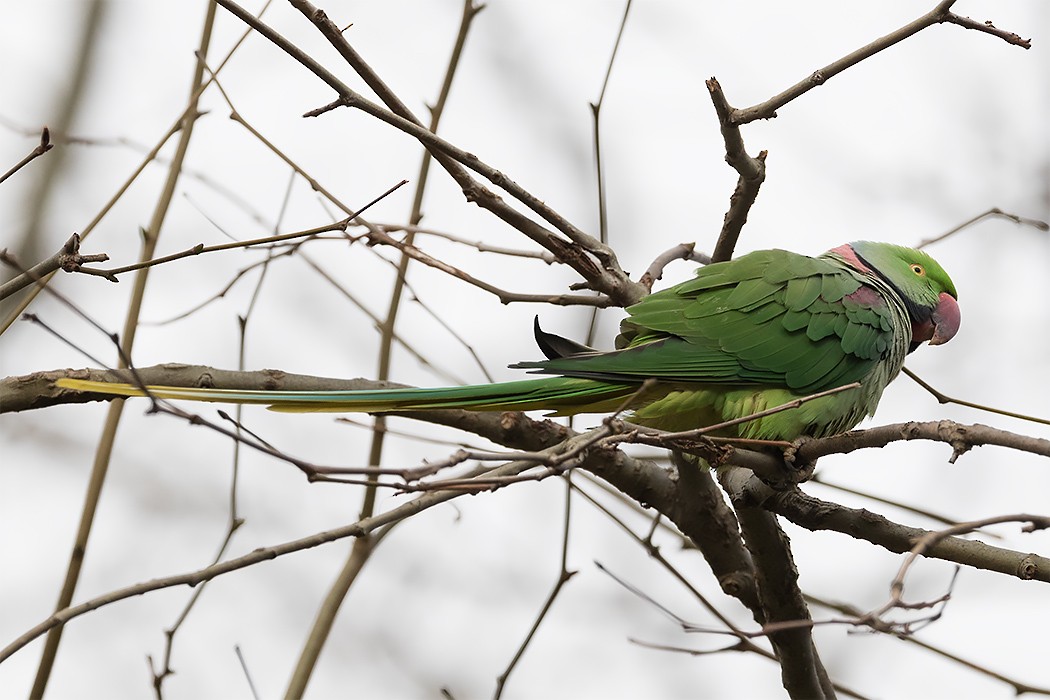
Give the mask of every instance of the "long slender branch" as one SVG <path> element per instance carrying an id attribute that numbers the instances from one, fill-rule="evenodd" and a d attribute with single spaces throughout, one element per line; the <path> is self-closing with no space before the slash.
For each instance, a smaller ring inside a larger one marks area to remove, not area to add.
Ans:
<path id="1" fill-rule="evenodd" d="M 541 260 L 550 266 L 558 260 L 548 251 L 529 250 L 503 247 L 490 244 L 483 240 L 471 240 L 446 232 L 423 227 L 404 224 L 376 223 L 374 227 L 386 233 L 401 231 L 418 235 L 428 235 L 471 247 L 482 253 L 491 253 L 513 257 L 520 257 Z"/>
<path id="2" fill-rule="evenodd" d="M 367 536 L 356 540 L 347 561 L 328 593 L 317 615 L 286 691 L 286 697 L 295 699 L 302 696 L 320 653 L 334 623 L 335 616 L 351 586 L 380 541 L 378 537 Z M 377 375 L 380 380 L 388 379 L 398 313 L 407 282 L 406 277 L 410 256 L 402 250 L 385 319 L 377 326 L 380 332 L 379 358 Z M 472 21 L 477 12 L 471 0 L 465 0 L 459 31 L 436 105 L 431 111 L 430 131 L 437 132 L 441 117 Z M 431 157 L 430 152 L 425 150 L 421 163 L 409 219 L 410 225 L 417 225 L 422 217 L 422 203 L 427 183 Z M 369 465 L 381 466 L 385 438 L 386 417 L 379 416 L 374 419 L 374 428 L 369 453 Z M 364 489 L 360 517 L 370 517 L 374 511 L 377 485 L 370 484 Z M 405 242 L 410 245 L 414 242 L 414 233 L 409 232 Z M 307 11 L 306 6 L 298 6 L 301 11 Z"/>
<path id="3" fill-rule="evenodd" d="M 732 107 L 727 100 L 717 80 L 713 77 L 706 83 L 719 120 L 720 127 L 726 146 L 726 160 L 740 174 L 716 245 L 711 256 L 714 262 L 730 259 L 749 211 L 755 200 L 765 176 L 766 150 L 753 158 L 746 153 L 739 127 L 755 120 L 776 117 L 776 110 L 848 68 L 934 24 L 951 23 L 992 34 L 1028 49 L 1030 43 L 1011 33 L 998 30 L 989 23 L 981 24 L 948 11 L 956 0 L 944 0 L 927 14 L 883 37 L 814 72 L 810 76 L 763 103 L 742 109 Z"/>
<path id="4" fill-rule="evenodd" d="M 564 522 L 562 530 L 561 547 L 561 553 L 559 563 L 559 570 L 554 584 L 527 633 L 506 668 L 497 678 L 497 682 L 493 700 L 500 700 L 510 676 L 522 657 L 564 586 L 578 571 L 568 569 L 568 552 L 570 540 L 571 510 L 573 487 L 570 474 L 565 474 L 565 493 Z"/>
<path id="5" fill-rule="evenodd" d="M 806 78 L 764 102 L 745 108 L 732 110 L 730 121 L 738 126 L 756 120 L 776 117 L 777 110 L 812 89 L 823 84 L 843 71 L 931 26 L 942 23 L 949 23 L 992 34 L 1023 48 L 1030 48 L 1030 41 L 1022 39 L 1015 34 L 997 29 L 989 23 L 978 23 L 968 18 L 953 14 L 950 10 L 957 0 L 944 0 L 928 13 L 888 34 L 815 71 Z"/>
<path id="6" fill-rule="evenodd" d="M 376 203 L 377 203 L 408 182 L 402 180 L 346 218 L 340 221 L 305 230 L 207 246 L 200 244 L 176 253 L 157 258 L 153 258 L 117 268 L 105 269 L 80 267 L 77 271 L 104 277 L 112 281 L 117 281 L 117 276 L 132 271 L 145 269 L 185 258 L 213 252 L 260 246 L 311 237 L 330 232 L 344 231 L 351 221 Z"/>
<path id="7" fill-rule="evenodd" d="M 901 371 L 937 399 L 938 403 L 942 404 L 951 403 L 987 412 L 1027 421 L 1038 423 L 1045 425 L 1050 425 L 1050 419 L 1020 413 L 976 403 L 946 395 L 935 388 L 905 366 Z"/>
<path id="8" fill-rule="evenodd" d="M 56 629 L 60 629 L 69 621 L 89 612 L 113 603 L 153 591 L 183 585 L 194 586 L 222 575 L 279 557 L 350 537 L 361 537 L 464 494 L 464 490 L 450 489 L 427 493 L 387 512 L 341 527 L 269 547 L 258 548 L 246 555 L 187 573 L 158 578 L 116 590 L 76 605 L 59 608 L 55 613 L 14 640 L 0 651 L 0 663 L 40 636 Z M 508 475 L 532 466 L 531 462 L 513 462 L 493 471 L 495 475 Z"/>
<path id="9" fill-rule="evenodd" d="M 605 74 L 597 101 L 590 104 L 592 113 L 595 173 L 597 184 L 597 201 L 599 224 L 599 239 L 602 244 L 609 245 L 609 238 L 604 165 L 602 155 L 601 127 L 600 120 L 602 106 L 612 73 L 613 66 L 625 31 L 632 3 L 632 0 L 626 0 L 620 24 L 606 68 Z M 598 308 L 593 308 L 590 313 L 584 345 L 592 345 L 597 330 Z"/>
<path id="10" fill-rule="evenodd" d="M 95 454 L 74 543 L 55 610 L 60 610 L 69 606 L 75 593 L 78 582 L 122 413 L 124 402 L 118 401 L 110 405 Z M 204 80 L 204 66 L 199 60 L 194 67 L 189 99 L 175 152 L 166 179 L 156 202 L 149 226 L 145 231 L 141 254 L 143 260 L 154 257 L 161 230 L 175 192 L 175 188 L 192 136 L 198 101 Z M 131 293 L 119 347 L 121 366 L 130 357 L 137 330 L 149 272 L 148 268 L 137 272 Z M 62 635 L 62 627 L 49 629 L 30 695 L 34 697 L 42 697 L 50 677 Z M 199 54 L 205 55 L 211 39 L 215 16 L 214 6 L 209 5 L 201 30 Z"/>
<path id="11" fill-rule="evenodd" d="M 105 369 L 73 370 L 64 369 L 0 378 L 0 414 L 42 408 L 57 405 L 114 399 L 113 396 L 56 389 L 53 382 L 61 376 L 102 381 L 118 381 L 180 387 L 213 386 L 217 388 L 310 391 L 394 388 L 403 385 L 359 379 L 344 379 L 292 374 L 277 370 L 238 372 L 203 366 L 172 363 L 135 369 L 135 374 Z M 877 448 L 901 440 L 929 440 L 947 444 L 960 453 L 974 446 L 995 445 L 1050 458 L 1050 440 L 1007 431 L 979 424 L 966 425 L 950 421 L 931 421 L 890 424 L 802 442 L 796 449 L 796 460 L 813 461 L 828 454 L 847 453 L 864 448 Z M 779 460 L 768 454 L 728 445 L 723 456 L 727 463 L 747 465 L 752 462 L 759 469 L 784 468 Z M 638 438 L 618 441 L 657 443 L 661 433 L 647 428 Z M 408 416 L 427 420 L 447 412 L 417 412 Z M 672 444 L 684 433 L 669 433 Z M 486 415 L 452 411 L 467 416 Z"/>
<path id="12" fill-rule="evenodd" d="M 505 190 L 558 229 L 574 242 L 590 252 L 601 261 L 603 265 L 616 266 L 615 253 L 607 246 L 580 230 L 536 197 L 502 173 L 486 165 L 475 156 L 464 152 L 448 143 L 436 138 L 433 132 L 424 129 L 422 133 L 434 138 L 432 144 L 461 164 L 477 172 Z M 346 40 L 341 29 L 328 19 L 324 11 L 317 8 L 306 0 L 291 0 L 292 4 L 311 20 L 322 34 L 361 77 L 391 111 L 386 114 L 405 120 L 414 132 L 424 126 Z M 352 91 L 344 91 L 318 74 L 343 97 L 355 101 L 364 99 Z M 435 157 L 447 168 L 439 154 L 435 153 Z M 225 6 L 227 0 L 218 0 Z M 384 118 L 380 113 L 371 115 Z"/>
<path id="13" fill-rule="evenodd" d="M 997 207 L 993 207 L 963 222 L 940 234 L 924 239 L 914 247 L 920 249 L 932 244 L 943 240 L 988 218 L 999 218 L 1008 220 L 1020 226 L 1028 226 L 1044 232 L 1050 231 L 1050 224 L 1044 221 L 1020 216 L 1006 212 Z"/>
<path id="14" fill-rule="evenodd" d="M 429 255 L 408 242 L 395 239 L 381 230 L 375 229 L 365 235 L 371 243 L 391 246 L 401 251 L 406 258 L 410 258 L 436 269 L 494 295 L 504 304 L 515 302 L 529 302 L 568 306 L 572 305 L 606 307 L 613 305 L 613 300 L 606 295 L 592 296 L 565 294 L 532 294 L 512 292 L 475 277 L 465 271 Z"/>

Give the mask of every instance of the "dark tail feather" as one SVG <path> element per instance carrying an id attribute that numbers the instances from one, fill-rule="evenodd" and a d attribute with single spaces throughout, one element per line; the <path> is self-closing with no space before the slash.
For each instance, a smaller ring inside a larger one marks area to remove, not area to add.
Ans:
<path id="1" fill-rule="evenodd" d="M 534 334 L 537 345 L 543 354 L 550 360 L 584 354 L 598 353 L 598 350 L 563 337 L 543 331 L 537 315 L 534 319 Z"/>

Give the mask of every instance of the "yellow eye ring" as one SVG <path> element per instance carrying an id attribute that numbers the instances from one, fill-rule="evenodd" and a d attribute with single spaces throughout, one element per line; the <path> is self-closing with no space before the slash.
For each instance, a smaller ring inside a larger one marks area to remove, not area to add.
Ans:
<path id="1" fill-rule="evenodd" d="M 921 276 L 925 276 L 925 270 L 922 265 L 918 264 L 911 264 L 911 269 L 916 275 Z"/>

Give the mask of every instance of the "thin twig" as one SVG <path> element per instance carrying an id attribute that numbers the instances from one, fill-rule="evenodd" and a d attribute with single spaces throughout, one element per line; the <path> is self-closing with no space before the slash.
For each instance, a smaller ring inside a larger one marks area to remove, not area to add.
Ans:
<path id="1" fill-rule="evenodd" d="M 118 268 L 105 269 L 81 267 L 78 271 L 105 277 L 115 282 L 117 276 L 128 272 L 152 267 L 185 258 L 213 252 L 267 245 L 314 236 L 323 233 L 337 231 L 344 231 L 354 218 L 407 183 L 407 180 L 402 180 L 385 191 L 345 219 L 329 224 L 305 230 L 276 235 L 272 235 L 243 241 L 236 241 L 208 246 L 200 244 L 176 253 L 158 258 L 153 258 Z"/>
<path id="2" fill-rule="evenodd" d="M 997 207 L 993 207 L 981 213 L 939 235 L 922 240 L 915 248 L 920 249 L 932 244 L 943 240 L 988 218 L 1003 218 L 1019 225 L 1032 227 L 1045 232 L 1050 230 L 1050 224 L 1044 221 L 1023 217 L 1005 212 Z"/>
<path id="3" fill-rule="evenodd" d="M 39 144 L 27 155 L 6 172 L 0 176 L 0 183 L 3 182 L 29 163 L 35 159 L 43 155 L 52 149 L 54 145 L 50 140 L 50 134 L 49 129 L 45 126 L 42 130 Z"/>
<path id="4" fill-rule="evenodd" d="M 419 235 L 426 235 L 441 238 L 452 242 L 471 247 L 482 253 L 492 253 L 512 257 L 518 257 L 541 260 L 549 265 L 559 262 L 549 251 L 516 249 L 492 245 L 482 240 L 470 240 L 453 234 L 416 225 L 404 224 L 375 223 L 375 227 L 387 233 L 402 231 Z"/>
<path id="5" fill-rule="evenodd" d="M 551 590 L 535 618 L 532 625 L 505 669 L 497 678 L 494 700 L 500 700 L 509 677 L 520 661 L 543 621 L 546 617 L 564 586 L 578 571 L 568 569 L 567 562 L 570 539 L 571 507 L 573 488 L 570 474 L 565 474 L 565 490 L 564 523 L 562 530 L 561 552 L 558 575 Z"/>
<path id="6" fill-rule="evenodd" d="M 1009 677 L 941 648 L 925 642 L 913 635 L 907 635 L 889 632 L 903 642 L 917 646 L 986 676 L 1009 685 L 1018 696 L 1027 693 L 1046 695 L 1050 695 L 1050 687 L 1033 686 Z M 811 604 L 821 606 L 855 618 L 860 617 L 865 613 L 854 606 L 845 604 L 832 602 L 812 595 L 807 595 L 807 599 Z"/>
<path id="7" fill-rule="evenodd" d="M 260 700 L 260 696 L 257 690 L 247 667 L 246 661 L 239 645 L 235 645 L 234 648 L 236 655 L 243 671 L 251 693 L 254 700 Z"/>
<path id="8" fill-rule="evenodd" d="M 396 239 L 379 230 L 371 230 L 365 235 L 371 244 L 387 245 L 398 249 L 410 258 L 443 272 L 496 296 L 502 304 L 509 304 L 515 302 L 538 303 L 566 306 L 594 306 L 603 308 L 613 305 L 613 299 L 604 295 L 595 296 L 564 294 L 528 294 L 508 291 L 475 277 L 469 273 L 431 256 L 414 246 Z"/>
<path id="9" fill-rule="evenodd" d="M 987 412 L 1045 425 L 1050 425 L 1050 419 L 1014 412 L 947 396 L 930 385 L 909 369 L 905 367 L 901 371 L 935 397 L 940 404 L 951 403 Z"/>
<path id="10" fill-rule="evenodd" d="M 348 559 L 329 591 L 312 627 L 286 690 L 286 697 L 293 698 L 301 697 L 316 665 L 316 661 L 334 622 L 334 617 L 351 586 L 380 540 L 376 537 L 367 535 L 355 541 Z M 378 378 L 382 380 L 388 379 L 395 333 L 395 325 L 406 281 L 406 276 L 410 255 L 402 251 L 386 317 L 377 325 L 380 335 Z M 437 103 L 431 110 L 430 132 L 437 131 L 466 38 L 473 19 L 479 9 L 473 5 L 473 0 L 465 0 L 460 27 Z M 431 153 L 425 150 L 417 180 L 409 223 L 416 226 L 422 218 L 422 204 L 428 177 Z M 369 463 L 375 465 L 382 464 L 382 451 L 386 433 L 381 429 L 373 432 L 369 455 Z M 376 485 L 368 485 L 363 495 L 360 516 L 364 519 L 373 515 L 376 495 Z M 374 420 L 377 427 L 385 429 L 385 418 L 381 416 Z M 296 8 L 306 13 L 311 9 L 304 4 Z M 406 242 L 411 244 L 415 234 L 408 232 Z M 343 36 L 338 33 L 340 43 Z"/>
<path id="11" fill-rule="evenodd" d="M 605 74 L 597 101 L 590 104 L 592 115 L 595 169 L 596 173 L 599 226 L 599 239 L 604 246 L 609 244 L 607 207 L 604 164 L 602 158 L 600 118 L 605 96 L 610 80 L 614 63 L 625 31 L 632 0 L 626 0 L 620 24 L 606 68 Z M 591 308 L 584 344 L 588 345 L 593 344 L 597 328 L 598 308 Z"/>
<path id="12" fill-rule="evenodd" d="M 1023 514 L 1011 514 L 962 523 L 936 531 L 929 532 L 918 538 L 901 565 L 890 586 L 890 599 L 882 606 L 869 613 L 872 618 L 879 618 L 891 609 L 908 606 L 903 602 L 904 582 L 910 569 L 918 558 L 924 555 L 940 542 L 954 535 L 965 534 L 995 524 L 1010 522 L 1029 523 L 1023 529 L 1024 533 L 1050 528 L 1050 516 Z"/>
<path id="13" fill-rule="evenodd" d="M 74 606 L 59 608 L 50 616 L 24 633 L 0 650 L 1 663 L 34 640 L 54 629 L 60 629 L 71 620 L 105 606 L 154 591 L 183 585 L 196 586 L 205 581 L 276 558 L 350 537 L 358 538 L 464 494 L 462 490 L 445 490 L 427 493 L 389 511 L 334 529 L 320 532 L 298 539 L 267 547 L 257 548 L 245 555 L 204 568 L 172 576 L 157 578 L 106 593 Z M 532 466 L 526 463 L 515 462 L 496 469 L 495 475 L 508 475 Z"/>

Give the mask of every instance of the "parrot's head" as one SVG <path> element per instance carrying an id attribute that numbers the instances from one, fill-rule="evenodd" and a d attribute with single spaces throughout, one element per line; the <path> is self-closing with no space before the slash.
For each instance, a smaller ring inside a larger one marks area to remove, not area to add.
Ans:
<path id="1" fill-rule="evenodd" d="M 958 331 L 961 319 L 957 292 L 951 279 L 941 266 L 925 252 L 901 246 L 878 242 L 859 241 L 848 244 L 859 261 L 889 284 L 904 301 L 912 323 L 912 341 L 910 351 L 927 341 L 933 346 L 948 342 Z"/>

